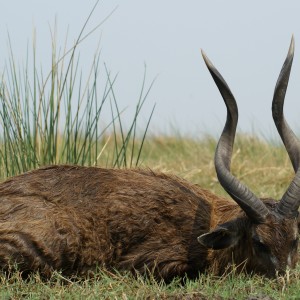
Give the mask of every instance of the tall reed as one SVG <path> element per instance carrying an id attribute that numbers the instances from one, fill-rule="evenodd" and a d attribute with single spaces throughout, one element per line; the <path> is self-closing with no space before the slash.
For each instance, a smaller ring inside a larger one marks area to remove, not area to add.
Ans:
<path id="1" fill-rule="evenodd" d="M 45 76 L 42 70 L 37 68 L 36 46 L 33 42 L 31 61 L 27 58 L 25 67 L 20 67 L 16 62 L 11 44 L 9 42 L 10 57 L 0 80 L 0 177 L 11 176 L 43 165 L 58 164 L 97 165 L 107 143 L 113 143 L 113 154 L 105 159 L 105 165 L 116 167 L 130 167 L 139 165 L 140 156 L 153 110 L 143 131 L 137 135 L 137 124 L 139 114 L 144 104 L 152 84 L 146 90 L 145 83 L 146 68 L 140 94 L 133 118 L 126 127 L 122 118 L 122 114 L 114 90 L 116 78 L 111 75 L 106 66 L 100 77 L 100 54 L 97 48 L 87 77 L 82 74 L 80 65 L 79 46 L 99 25 L 85 35 L 86 26 L 95 8 L 94 7 L 87 19 L 73 46 L 69 50 L 64 44 L 62 56 L 57 54 L 61 47 L 57 46 L 56 36 L 52 34 L 52 48 L 51 69 Z M 111 119 L 107 122 L 107 110 L 110 110 Z"/>

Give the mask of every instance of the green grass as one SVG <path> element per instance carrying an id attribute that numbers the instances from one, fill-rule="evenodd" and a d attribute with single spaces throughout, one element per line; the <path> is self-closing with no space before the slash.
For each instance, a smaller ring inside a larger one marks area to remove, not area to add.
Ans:
<path id="1" fill-rule="evenodd" d="M 257 275 L 253 276 L 232 273 L 222 277 L 214 277 L 208 274 L 200 276 L 197 280 L 186 280 L 185 284 L 176 279 L 168 285 L 156 281 L 152 279 L 146 279 L 142 277 L 135 278 L 129 274 L 110 273 L 103 271 L 99 271 L 93 278 L 72 280 L 63 277 L 58 273 L 54 273 L 51 279 L 44 281 L 40 278 L 38 274 L 33 275 L 26 281 L 22 280 L 19 273 L 12 274 L 10 278 L 0 277 L 0 298 L 3 299 L 173 299 L 259 299 L 299 299 L 300 295 L 299 268 L 289 272 L 287 276 L 278 278 L 271 280 Z"/>
<path id="2" fill-rule="evenodd" d="M 9 37 L 9 57 L 0 79 L 0 177 L 8 177 L 44 165 L 64 163 L 87 165 L 98 165 L 101 159 L 101 165 L 123 167 L 138 166 L 141 152 L 153 111 L 149 114 L 149 118 L 143 131 L 137 133 L 138 117 L 152 86 L 153 82 L 147 83 L 146 76 L 146 68 L 136 102 L 136 108 L 131 121 L 125 125 L 123 119 L 124 108 L 119 107 L 115 91 L 117 76 L 111 74 L 107 66 L 100 60 L 100 51 L 96 50 L 90 67 L 85 66 L 85 71 L 81 70 L 80 49 L 81 45 L 102 23 L 86 33 L 87 26 L 98 1 L 88 17 L 74 43 L 70 45 L 66 36 L 65 46 L 57 45 L 56 27 L 51 31 L 52 47 L 51 68 L 45 72 L 36 60 L 37 54 L 37 47 L 33 38 L 32 50 L 27 50 L 27 59 L 24 65 L 17 65 Z M 104 163 L 102 153 L 108 143 L 113 144 L 113 149 Z M 139 146 L 135 143 L 138 137 L 142 137 Z"/>

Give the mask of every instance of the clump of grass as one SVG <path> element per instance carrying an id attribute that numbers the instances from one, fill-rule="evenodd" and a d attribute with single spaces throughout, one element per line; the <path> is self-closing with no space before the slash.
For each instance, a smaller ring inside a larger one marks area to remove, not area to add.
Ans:
<path id="1" fill-rule="evenodd" d="M 0 80 L 0 149 L 0 176 L 5 177 L 14 175 L 43 165 L 67 163 L 85 165 L 97 165 L 104 149 L 109 143 L 113 145 L 113 154 L 106 160 L 105 165 L 117 167 L 138 166 L 141 152 L 153 111 L 151 112 L 147 125 L 142 133 L 137 131 L 138 117 L 152 85 L 146 89 L 146 68 L 139 98 L 136 105 L 136 110 L 128 129 L 123 123 L 122 116 L 114 90 L 116 80 L 116 76 L 112 77 L 105 65 L 104 76 L 100 76 L 100 54 L 97 49 L 87 76 L 84 76 L 80 69 L 79 45 L 100 25 L 85 34 L 86 27 L 96 6 L 95 6 L 88 17 L 73 45 L 69 50 L 65 44 L 61 55 L 59 51 L 60 47 L 56 42 L 55 28 L 52 37 L 52 57 L 51 70 L 45 74 L 37 67 L 35 42 L 32 48 L 32 62 L 28 57 L 24 68 L 17 65 L 13 53 L 12 47 L 10 43 L 10 57 Z M 102 116 L 110 107 L 111 119 L 106 125 Z M 138 148 L 136 142 L 141 139 Z"/>

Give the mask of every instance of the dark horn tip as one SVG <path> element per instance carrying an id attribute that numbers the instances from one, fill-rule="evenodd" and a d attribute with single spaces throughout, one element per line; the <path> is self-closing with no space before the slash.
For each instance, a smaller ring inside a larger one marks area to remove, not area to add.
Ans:
<path id="1" fill-rule="evenodd" d="M 273 115 L 274 115 L 273 105 L 277 103 L 279 103 L 279 104 L 284 101 L 285 93 L 289 79 L 289 77 L 292 65 L 294 54 L 295 43 L 294 40 L 294 35 L 292 35 L 290 44 L 288 52 L 285 60 L 276 83 L 273 99 L 272 105 Z M 277 96 L 279 90 L 281 93 Z M 283 93 L 283 96 L 280 94 Z"/>

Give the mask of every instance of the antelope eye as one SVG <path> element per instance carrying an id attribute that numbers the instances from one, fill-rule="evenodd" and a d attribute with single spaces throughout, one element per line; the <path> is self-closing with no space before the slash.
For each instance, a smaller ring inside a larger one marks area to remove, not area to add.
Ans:
<path id="1" fill-rule="evenodd" d="M 260 252 L 268 252 L 269 249 L 264 243 L 260 241 L 258 237 L 257 238 L 256 236 L 252 238 L 254 247 Z"/>
<path id="2" fill-rule="evenodd" d="M 292 248 L 297 248 L 298 247 L 299 239 L 298 238 L 292 241 Z"/>

